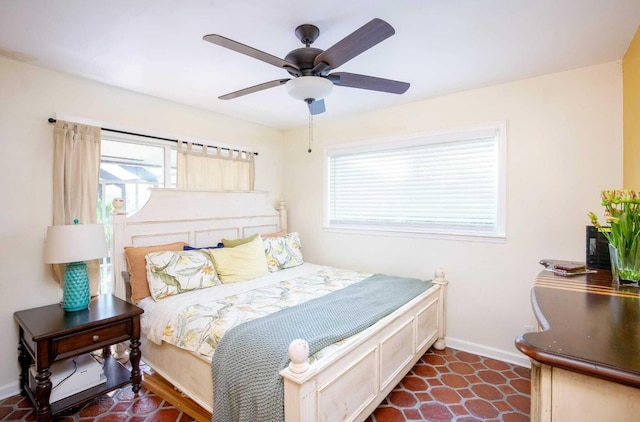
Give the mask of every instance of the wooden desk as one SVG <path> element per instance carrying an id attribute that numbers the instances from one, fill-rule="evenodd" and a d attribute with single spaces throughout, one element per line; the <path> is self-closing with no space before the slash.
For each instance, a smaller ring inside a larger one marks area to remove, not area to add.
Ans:
<path id="1" fill-rule="evenodd" d="M 516 341 L 516 347 L 532 360 L 531 378 L 532 382 L 531 421 L 637 421 L 640 416 L 640 300 L 638 287 L 614 286 L 610 272 L 598 269 L 598 273 L 564 278 L 543 270 L 536 279 L 531 292 L 532 307 L 542 331 L 522 334 Z"/>

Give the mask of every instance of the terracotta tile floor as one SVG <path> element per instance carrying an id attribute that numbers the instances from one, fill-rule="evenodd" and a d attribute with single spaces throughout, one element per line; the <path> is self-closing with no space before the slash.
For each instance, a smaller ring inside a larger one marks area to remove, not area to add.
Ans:
<path id="1" fill-rule="evenodd" d="M 506 421 L 508 422 L 529 421 L 530 397 L 530 381 L 528 369 L 492 359 L 448 348 L 443 351 L 429 350 L 367 420 L 367 422 L 423 421 L 438 422 Z"/>
<path id="2" fill-rule="evenodd" d="M 437 422 L 506 421 L 529 421 L 530 385 L 528 369 L 480 356 L 447 348 L 443 351 L 429 350 L 369 418 L 367 422 L 423 421 Z M 113 422 L 184 422 L 194 420 L 143 387 L 137 396 L 127 387 L 98 398 L 80 408 L 54 418 L 55 422 L 90 421 Z M 0 421 L 36 421 L 35 412 L 28 400 L 18 395 L 0 401 Z"/>

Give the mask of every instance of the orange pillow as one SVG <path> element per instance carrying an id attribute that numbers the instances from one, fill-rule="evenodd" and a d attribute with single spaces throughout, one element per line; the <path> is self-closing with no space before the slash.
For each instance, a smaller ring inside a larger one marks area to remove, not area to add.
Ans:
<path id="1" fill-rule="evenodd" d="M 147 278 L 146 263 L 145 256 L 151 252 L 172 251 L 182 251 L 186 243 L 184 242 L 177 242 L 169 244 L 141 247 L 125 247 L 124 250 L 130 275 L 131 295 L 132 302 L 136 304 L 145 297 L 151 296 Z"/>
<path id="2" fill-rule="evenodd" d="M 282 230 L 277 232 L 271 233 L 261 234 L 260 236 L 264 238 L 275 238 L 283 236 L 287 234 L 286 230 L 284 229 Z"/>

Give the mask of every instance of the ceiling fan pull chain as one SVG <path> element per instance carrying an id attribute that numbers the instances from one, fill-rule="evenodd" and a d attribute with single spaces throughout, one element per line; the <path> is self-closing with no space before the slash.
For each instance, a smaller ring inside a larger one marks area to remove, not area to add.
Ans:
<path id="1" fill-rule="evenodd" d="M 312 151 L 311 145 L 313 141 L 313 115 L 310 111 L 309 116 L 309 136 L 308 153 L 311 153 Z"/>

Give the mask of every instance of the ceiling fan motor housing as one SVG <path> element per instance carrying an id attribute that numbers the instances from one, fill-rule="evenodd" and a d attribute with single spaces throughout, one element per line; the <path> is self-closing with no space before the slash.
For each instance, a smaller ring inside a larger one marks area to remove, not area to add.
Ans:
<path id="1" fill-rule="evenodd" d="M 304 47 L 293 50 L 286 55 L 285 58 L 286 61 L 296 65 L 300 69 L 300 73 L 304 76 L 311 76 L 314 66 L 313 64 L 314 60 L 323 50 L 315 48 L 309 47 Z M 299 76 L 294 73 L 296 71 L 294 70 L 288 72 L 294 76 Z"/>

